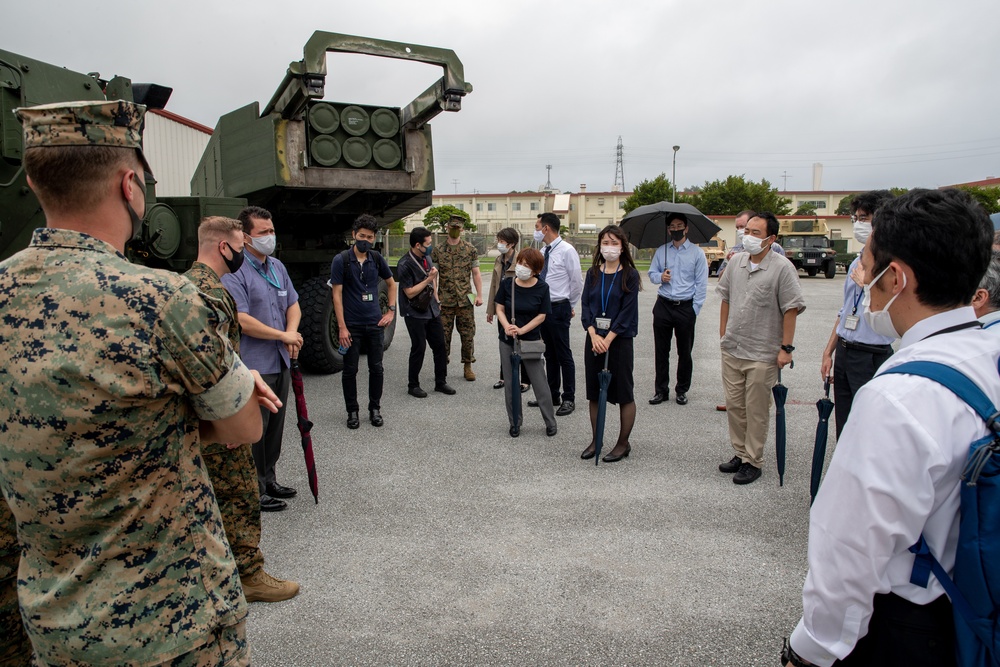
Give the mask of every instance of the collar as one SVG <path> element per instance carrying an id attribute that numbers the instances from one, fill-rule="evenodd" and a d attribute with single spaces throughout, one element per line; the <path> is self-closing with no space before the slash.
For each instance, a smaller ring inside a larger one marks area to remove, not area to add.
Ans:
<path id="1" fill-rule="evenodd" d="M 40 228 L 34 230 L 30 244 L 31 246 L 56 248 L 60 247 L 111 253 L 125 259 L 124 255 L 118 252 L 113 246 L 106 242 L 84 233 L 68 229 L 50 228 Z"/>
<path id="2" fill-rule="evenodd" d="M 673 241 L 668 241 L 666 245 L 673 248 L 679 252 L 685 250 L 693 245 L 688 237 L 684 241 L 679 247 L 674 245 Z"/>
<path id="3" fill-rule="evenodd" d="M 950 327 L 972 322 L 976 320 L 974 309 L 970 306 L 964 306 L 932 315 L 914 324 L 901 338 L 900 349 L 920 341 L 937 332 Z"/>
<path id="4" fill-rule="evenodd" d="M 558 236 L 550 243 L 546 244 L 546 246 L 550 248 L 550 251 L 554 249 L 555 246 L 559 244 L 562 240 L 562 236 Z"/>
<path id="5" fill-rule="evenodd" d="M 260 269 L 262 269 L 266 267 L 267 258 L 263 261 L 258 260 L 252 253 L 247 252 L 245 255 L 245 263 L 249 262 Z"/>
<path id="6" fill-rule="evenodd" d="M 771 261 L 771 257 L 774 255 L 773 250 L 769 250 L 757 265 L 756 270 L 766 270 Z M 745 267 L 749 270 L 751 260 L 751 256 L 748 252 L 744 250 L 739 266 L 741 267 Z"/>
<path id="7" fill-rule="evenodd" d="M 979 320 L 984 326 L 984 328 L 996 322 L 1000 321 L 1000 310 L 999 310 L 984 314 Z"/>

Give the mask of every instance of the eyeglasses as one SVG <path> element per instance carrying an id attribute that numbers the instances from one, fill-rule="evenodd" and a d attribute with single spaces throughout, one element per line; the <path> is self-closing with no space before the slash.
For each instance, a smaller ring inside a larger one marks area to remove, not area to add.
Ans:
<path id="1" fill-rule="evenodd" d="M 865 215 L 852 215 L 850 219 L 851 219 L 852 223 L 855 222 L 872 222 L 872 215 Z"/>

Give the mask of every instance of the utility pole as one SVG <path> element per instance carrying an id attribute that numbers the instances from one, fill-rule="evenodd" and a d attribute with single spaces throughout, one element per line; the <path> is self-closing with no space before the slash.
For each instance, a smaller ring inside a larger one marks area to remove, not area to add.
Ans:
<path id="1" fill-rule="evenodd" d="M 783 186 L 782 191 L 787 191 L 787 180 L 788 176 L 787 171 L 783 171 L 782 177 L 783 179 Z"/>
<path id="2" fill-rule="evenodd" d="M 619 134 L 618 138 L 616 156 L 616 168 L 615 179 L 612 191 L 617 192 L 624 192 L 625 190 L 623 167 L 623 145 L 622 138 Z"/>
<path id="3" fill-rule="evenodd" d="M 678 145 L 676 145 L 672 147 L 673 149 L 673 161 L 672 184 L 672 203 L 676 203 L 676 163 L 677 153 L 681 147 Z"/>
<path id="4" fill-rule="evenodd" d="M 460 182 L 459 179 L 453 179 L 454 191 L 455 194 L 458 194 L 458 186 Z"/>
<path id="5" fill-rule="evenodd" d="M 547 173 L 547 179 L 545 189 L 550 190 L 552 189 L 551 180 L 551 173 L 552 165 L 547 163 L 546 167 Z"/>

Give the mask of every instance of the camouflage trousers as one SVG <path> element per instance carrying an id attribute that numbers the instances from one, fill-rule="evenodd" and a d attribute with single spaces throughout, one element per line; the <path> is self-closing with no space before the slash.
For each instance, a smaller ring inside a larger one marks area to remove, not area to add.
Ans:
<path id="1" fill-rule="evenodd" d="M 475 363 L 474 348 L 474 339 L 476 330 L 475 315 L 475 308 L 470 304 L 463 306 L 454 307 L 440 306 L 442 325 L 445 337 L 445 347 L 448 352 L 449 364 L 450 358 L 453 326 L 458 331 L 461 341 L 461 363 Z"/>
<path id="2" fill-rule="evenodd" d="M 250 445 L 243 445 L 231 450 L 215 451 L 214 448 L 203 454 L 204 462 L 214 489 L 227 539 L 234 554 L 241 580 L 248 581 L 263 568 L 263 556 L 259 548 L 261 536 L 260 499 L 256 468 L 252 457 Z"/>
<path id="3" fill-rule="evenodd" d="M 33 649 L 24 629 L 18 606 L 17 591 L 17 575 L 20 556 L 20 549 L 16 533 L 16 523 L 6 501 L 0 496 L 0 667 L 21 667 L 31 664 Z"/>
<path id="4" fill-rule="evenodd" d="M 194 650 L 181 655 L 166 663 L 160 663 L 165 667 L 233 667 L 243 667 L 251 665 L 250 654 L 246 634 L 246 620 L 235 625 L 217 629 L 210 641 Z"/>

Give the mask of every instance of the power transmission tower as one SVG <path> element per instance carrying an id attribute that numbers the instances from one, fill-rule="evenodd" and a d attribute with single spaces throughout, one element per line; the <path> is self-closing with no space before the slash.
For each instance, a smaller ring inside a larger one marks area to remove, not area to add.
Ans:
<path id="1" fill-rule="evenodd" d="M 625 190 L 623 168 L 623 145 L 622 138 L 619 134 L 618 138 L 616 156 L 616 170 L 614 184 L 612 190 L 614 192 L 624 192 Z"/>
<path id="2" fill-rule="evenodd" d="M 782 177 L 783 179 L 783 186 L 782 191 L 787 191 L 787 180 L 788 176 L 787 171 L 783 171 Z"/>
<path id="3" fill-rule="evenodd" d="M 551 163 L 546 165 L 547 175 L 547 180 L 545 188 L 547 190 L 552 190 L 551 179 L 551 171 L 552 167 Z"/>
<path id="4" fill-rule="evenodd" d="M 455 192 L 456 195 L 458 192 L 458 186 L 460 182 L 459 179 L 453 179 L 453 183 Z"/>

